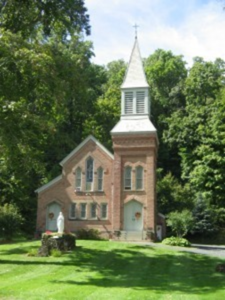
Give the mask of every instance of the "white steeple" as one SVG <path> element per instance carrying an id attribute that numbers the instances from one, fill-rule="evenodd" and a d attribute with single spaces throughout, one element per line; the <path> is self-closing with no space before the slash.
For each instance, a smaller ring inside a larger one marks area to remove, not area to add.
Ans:
<path id="1" fill-rule="evenodd" d="M 143 67 L 142 61 L 137 39 L 136 37 L 135 42 L 133 48 L 128 66 L 125 77 L 123 83 L 121 87 L 122 89 L 129 88 L 148 88 L 149 86 L 147 82 Z"/>
<path id="2" fill-rule="evenodd" d="M 117 134 L 126 134 L 149 133 L 156 133 L 156 130 L 149 118 L 150 113 L 149 94 L 149 86 L 147 82 L 143 67 L 142 60 L 138 44 L 137 36 L 135 40 L 130 59 L 126 73 L 121 89 L 122 94 L 121 101 L 121 116 L 120 120 L 111 132 L 112 135 Z"/>

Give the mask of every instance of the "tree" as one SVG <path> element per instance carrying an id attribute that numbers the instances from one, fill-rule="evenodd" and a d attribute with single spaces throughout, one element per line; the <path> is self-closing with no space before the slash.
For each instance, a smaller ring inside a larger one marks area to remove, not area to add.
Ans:
<path id="1" fill-rule="evenodd" d="M 171 227 L 173 232 L 180 238 L 186 235 L 191 229 L 193 225 L 193 218 L 191 212 L 188 210 L 183 210 L 182 212 L 174 211 L 176 212 L 171 212 L 168 216 L 167 221 L 167 225 Z"/>
<path id="2" fill-rule="evenodd" d="M 11 240 L 13 236 L 14 236 L 20 231 L 22 222 L 23 222 L 23 219 L 16 206 L 11 204 L 6 204 L 2 206 L 0 206 L 0 237 L 5 238 L 3 239 Z"/>
<path id="3" fill-rule="evenodd" d="M 93 110 L 94 102 L 101 92 L 98 86 L 106 80 L 102 68 L 91 64 L 90 60 L 93 54 L 91 43 L 83 40 L 79 33 L 83 30 L 88 30 L 88 17 L 82 1 L 64 1 L 56 2 L 48 1 L 1 1 L 0 28 L 0 83 L 0 185 L 1 191 L 0 204 L 11 203 L 16 204 L 25 219 L 24 229 L 34 231 L 34 218 L 36 211 L 36 197 L 33 191 L 39 186 L 56 176 L 59 171 L 58 162 L 81 141 L 86 114 Z M 64 37 L 70 33 L 70 40 Z M 11 13 L 13 9 L 13 19 Z"/>
<path id="4" fill-rule="evenodd" d="M 160 144 L 158 156 L 158 167 L 163 169 L 164 175 L 171 171 L 178 179 L 180 175 L 180 159 L 176 145 L 176 144 L 171 145 L 167 143 L 167 141 L 162 139 L 163 131 L 168 128 L 167 119 L 175 110 L 185 108 L 184 86 L 184 82 L 187 76 L 187 72 L 184 61 L 182 56 L 176 56 L 170 51 L 166 51 L 159 49 L 145 60 L 145 69 L 148 82 L 150 86 L 151 114 L 151 119 L 154 125 L 156 126 Z"/>
<path id="5" fill-rule="evenodd" d="M 90 34 L 89 16 L 83 0 L 62 0 L 58 1 L 46 0 L 0 0 L 0 27 L 10 31 L 15 34 L 21 33 L 24 38 L 34 37 L 39 30 L 46 36 L 44 37 L 50 36 L 54 30 L 61 34 L 65 39 L 68 34 L 72 36 L 75 33 L 79 33 L 83 31 L 87 34 Z"/>
<path id="6" fill-rule="evenodd" d="M 215 211 L 212 206 L 210 206 L 207 202 L 202 196 L 203 195 L 198 195 L 198 197 L 194 208 L 193 211 L 194 224 L 191 231 L 194 234 L 208 235 L 216 232 L 217 230 L 217 223 L 216 225 L 217 218 L 215 212 Z"/>
<path id="7" fill-rule="evenodd" d="M 121 102 L 121 92 L 120 87 L 123 81 L 125 73 L 126 67 L 126 63 L 122 60 L 110 62 L 107 66 L 105 72 L 107 79 L 106 83 L 102 85 L 102 95 L 98 97 L 97 101 L 95 102 L 94 109 L 86 119 L 85 126 L 85 133 L 93 133 L 104 145 L 110 149 L 112 148 L 112 143 L 111 139 L 110 132 L 115 125 L 119 120 L 120 116 Z"/>
<path id="8" fill-rule="evenodd" d="M 203 194 L 211 204 L 215 204 L 220 206 L 224 206 L 224 173 L 225 161 L 223 153 L 224 145 L 224 134 L 225 102 L 223 86 L 224 84 L 224 62 L 221 60 L 217 60 L 213 63 L 206 63 L 201 59 L 197 59 L 194 64 L 186 81 L 186 87 L 185 91 L 186 95 L 187 103 L 186 107 L 173 113 L 171 117 L 167 119 L 170 128 L 164 132 L 164 140 L 169 144 L 174 144 L 178 145 L 179 153 L 181 157 L 182 177 L 184 181 L 189 182 L 196 195 L 199 193 Z"/>
<path id="9" fill-rule="evenodd" d="M 181 211 L 185 209 L 193 209 L 193 194 L 190 188 L 189 184 L 182 185 L 178 180 L 179 179 L 175 178 L 170 172 L 163 177 L 159 169 L 158 168 L 157 174 L 158 172 L 157 185 L 157 204 L 158 210 L 162 213 L 166 215 L 174 211 Z"/>

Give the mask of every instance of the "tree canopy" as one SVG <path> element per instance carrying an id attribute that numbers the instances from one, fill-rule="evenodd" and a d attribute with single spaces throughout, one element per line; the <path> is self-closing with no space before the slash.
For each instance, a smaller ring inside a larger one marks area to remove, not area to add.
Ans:
<path id="1" fill-rule="evenodd" d="M 53 31 L 61 32 L 64 36 L 69 34 L 72 35 L 83 31 L 89 35 L 90 33 L 89 16 L 83 0 L 59 0 L 61 1 L 47 0 L 0 0 L 0 27 L 10 31 L 13 33 L 21 33 L 23 37 L 34 37 L 39 29 L 46 36 L 50 36 Z"/>
<path id="2" fill-rule="evenodd" d="M 11 204 L 18 209 L 24 220 L 24 229 L 33 231 L 36 208 L 36 197 L 34 190 L 59 174 L 60 170 L 58 163 L 89 134 L 94 134 L 108 149 L 112 147 L 110 132 L 119 119 L 120 113 L 121 86 L 127 65 L 123 60 L 113 61 L 106 66 L 96 65 L 90 61 L 94 54 L 92 43 L 84 40 L 83 36 L 90 34 L 89 16 L 83 0 L 54 1 L 50 0 L 5 0 L 0 1 L 0 191 L 0 206 Z M 225 160 L 224 156 L 225 140 L 225 62 L 220 58 L 211 63 L 199 57 L 195 58 L 192 68 L 188 68 L 182 56 L 175 55 L 170 51 L 159 49 L 143 61 L 150 89 L 151 109 L 151 120 L 157 129 L 160 144 L 158 158 L 158 181 L 157 185 L 158 205 L 160 212 L 168 215 L 172 212 L 192 211 L 194 218 L 201 228 L 209 228 L 200 224 L 211 210 L 219 216 L 213 221 L 216 228 L 225 224 L 223 207 L 225 206 Z M 199 194 L 202 198 L 201 206 L 198 202 Z"/>

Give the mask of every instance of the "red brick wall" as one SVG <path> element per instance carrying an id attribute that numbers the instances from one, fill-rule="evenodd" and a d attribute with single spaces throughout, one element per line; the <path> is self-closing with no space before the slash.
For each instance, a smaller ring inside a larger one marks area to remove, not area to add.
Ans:
<path id="1" fill-rule="evenodd" d="M 113 203 L 114 211 L 113 226 L 115 230 L 123 229 L 123 212 L 124 204 L 134 199 L 143 204 L 144 212 L 144 230 L 152 229 L 155 233 L 156 219 L 156 195 L 155 191 L 156 177 L 156 164 L 157 142 L 156 136 L 152 135 L 143 135 L 129 135 L 119 136 L 115 135 L 113 136 L 114 160 L 114 188 Z M 132 175 L 135 173 L 135 168 L 140 165 L 144 170 L 144 186 L 143 191 L 135 190 L 135 176 L 132 176 L 132 191 L 125 191 L 123 187 L 123 171 L 125 166 L 128 165 L 132 167 Z"/>

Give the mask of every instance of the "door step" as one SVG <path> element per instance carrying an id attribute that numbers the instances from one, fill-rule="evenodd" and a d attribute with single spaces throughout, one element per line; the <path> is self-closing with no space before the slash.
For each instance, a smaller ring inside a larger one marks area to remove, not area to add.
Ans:
<path id="1" fill-rule="evenodd" d="M 120 240 L 129 241 L 138 241 L 145 240 L 146 238 L 146 231 L 120 231 L 120 235 L 118 239 Z"/>

